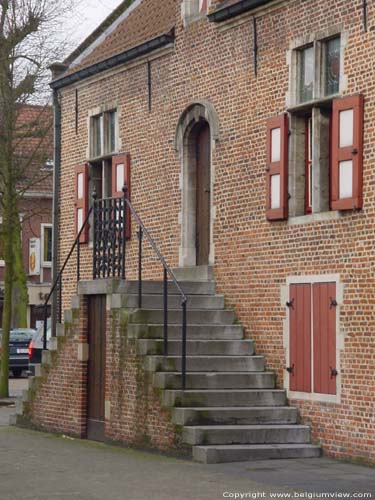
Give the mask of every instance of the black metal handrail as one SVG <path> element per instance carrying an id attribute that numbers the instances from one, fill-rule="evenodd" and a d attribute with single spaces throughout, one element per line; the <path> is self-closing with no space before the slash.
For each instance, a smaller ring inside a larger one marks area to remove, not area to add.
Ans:
<path id="1" fill-rule="evenodd" d="M 77 285 L 80 280 L 80 242 L 81 236 L 87 225 L 91 214 L 93 210 L 93 205 L 88 211 L 87 215 L 75 240 L 59 272 L 47 297 L 44 304 L 44 321 L 43 344 L 43 350 L 47 350 L 47 332 L 48 310 L 48 304 L 51 298 L 57 287 L 58 287 L 59 296 L 58 305 L 58 322 L 61 323 L 62 317 L 62 276 L 67 264 L 69 261 L 76 247 L 77 247 Z"/>
<path id="2" fill-rule="evenodd" d="M 47 322 L 48 304 L 57 287 L 59 292 L 58 309 L 58 322 L 61 323 L 62 317 L 62 279 L 63 273 L 76 247 L 77 249 L 77 285 L 80 280 L 80 238 L 88 223 L 93 211 L 94 219 L 93 279 L 105 277 L 119 277 L 125 280 L 125 265 L 127 222 L 127 206 L 129 210 L 129 215 L 133 216 L 138 226 L 138 307 L 142 309 L 142 243 L 144 234 L 163 267 L 163 337 L 164 355 L 168 356 L 168 275 L 175 286 L 181 297 L 182 319 L 181 375 L 182 379 L 182 390 L 186 390 L 186 355 L 187 333 L 187 297 L 172 271 L 128 198 L 128 189 L 126 184 L 123 185 L 123 198 L 107 198 L 103 200 L 97 200 L 96 192 L 93 193 L 93 203 L 63 264 L 44 303 L 44 322 L 43 349 L 47 350 Z M 99 233 L 103 241 L 96 241 Z"/>
<path id="3" fill-rule="evenodd" d="M 126 276 L 125 268 L 126 262 L 125 258 L 126 250 L 126 228 L 128 223 L 126 206 L 130 214 L 134 218 L 139 228 L 138 233 L 138 307 L 142 309 L 142 242 L 145 235 L 163 268 L 163 327 L 164 355 L 168 356 L 168 276 L 174 284 L 181 297 L 182 319 L 182 347 L 181 360 L 182 390 L 186 389 L 186 353 L 187 331 L 187 297 L 182 289 L 173 272 L 168 265 L 148 231 L 128 198 L 128 188 L 125 182 L 123 189 L 123 198 L 108 198 L 104 200 L 94 200 L 94 239 L 97 234 L 103 238 L 103 228 L 105 228 L 104 243 L 94 242 L 94 248 L 105 249 L 98 256 L 94 250 L 93 276 L 96 280 L 104 271 L 104 276 L 108 275 L 108 270 L 112 270 L 115 276 L 120 276 L 124 280 Z M 116 213 L 116 223 L 104 220 L 106 214 L 112 215 Z M 110 229 L 118 234 L 120 227 L 123 234 L 112 235 L 107 234 Z M 113 265 L 113 252 L 116 248 L 118 253 L 117 259 Z M 106 244 L 110 248 L 105 252 Z M 104 260 L 104 264 L 100 262 L 100 257 Z"/>

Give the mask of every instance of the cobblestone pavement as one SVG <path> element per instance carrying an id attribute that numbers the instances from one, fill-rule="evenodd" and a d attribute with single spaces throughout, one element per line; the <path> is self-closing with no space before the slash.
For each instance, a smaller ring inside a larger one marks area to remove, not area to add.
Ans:
<path id="1" fill-rule="evenodd" d="M 322 492 L 332 492 L 331 498 L 341 498 L 336 495 L 340 492 L 348 492 L 348 498 L 354 498 L 353 493 L 372 493 L 372 497 L 357 496 L 357 498 L 375 498 L 375 469 L 325 459 L 268 461 L 215 465 L 203 465 L 150 453 L 57 436 L 11 427 L 2 426 L 0 430 L 0 500 L 192 500 L 217 500 L 225 498 L 273 498 L 272 493 L 286 493 L 288 498 L 313 498 Z M 0 407 L 0 419 L 2 413 L 10 409 Z"/>

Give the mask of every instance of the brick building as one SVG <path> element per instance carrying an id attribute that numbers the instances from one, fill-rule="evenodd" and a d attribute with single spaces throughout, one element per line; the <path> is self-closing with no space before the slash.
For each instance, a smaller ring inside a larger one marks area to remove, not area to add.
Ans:
<path id="1" fill-rule="evenodd" d="M 60 208 L 58 256 L 61 265 L 74 240 L 73 218 L 76 234 L 88 214 L 94 188 L 99 199 L 119 196 L 125 179 L 131 202 L 188 296 L 188 326 L 187 391 L 181 392 L 178 295 L 171 295 L 170 330 L 178 335 L 168 357 L 163 357 L 161 287 L 162 268 L 144 237 L 143 274 L 143 308 L 137 302 L 138 225 L 132 216 L 131 234 L 126 243 L 126 281 L 111 278 L 122 271 L 120 259 L 113 261 L 111 242 L 100 240 L 107 227 L 90 219 L 82 231 L 80 249 L 80 282 L 77 289 L 75 257 L 68 264 L 63 276 L 64 325 L 58 325 L 56 341 L 35 380 L 19 420 L 51 430 L 166 449 L 184 450 L 192 444 L 194 457 L 205 462 L 283 456 L 316 456 L 319 447 L 309 445 L 308 424 L 313 442 L 331 456 L 375 463 L 374 334 L 374 147 L 374 70 L 370 55 L 374 50 L 375 5 L 357 0 L 225 0 L 221 1 L 137 0 L 123 3 L 62 65 L 56 65 L 52 85 L 61 118 L 61 157 L 57 197 Z M 117 208 L 118 232 L 123 231 L 122 207 Z M 109 278 L 92 280 L 93 264 L 97 277 Z"/>
<path id="2" fill-rule="evenodd" d="M 53 189 L 52 184 L 53 161 L 52 108 L 34 105 L 21 105 L 17 113 L 18 132 L 20 136 L 17 147 L 17 160 L 25 171 L 19 187 L 20 198 L 18 206 L 20 215 L 22 232 L 21 236 L 23 265 L 27 280 L 28 300 L 28 327 L 35 328 L 44 318 L 43 306 L 51 285 L 52 247 L 52 207 Z M 2 247 L 0 242 L 0 328 L 2 320 L 2 293 L 4 278 L 4 262 L 1 257 Z M 0 209 L 0 225 L 2 220 Z"/>

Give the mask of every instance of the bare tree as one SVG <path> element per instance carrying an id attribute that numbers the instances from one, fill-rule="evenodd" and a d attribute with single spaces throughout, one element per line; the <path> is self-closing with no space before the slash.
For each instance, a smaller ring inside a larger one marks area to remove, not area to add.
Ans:
<path id="1" fill-rule="evenodd" d="M 2 346 L 2 355 L 0 371 L 0 397 L 7 397 L 9 393 L 8 385 L 9 363 L 9 334 L 11 325 L 15 287 L 20 286 L 21 293 L 17 294 L 25 302 L 22 284 L 26 277 L 22 274 L 21 258 L 19 205 L 25 193 L 45 177 L 46 172 L 32 166 L 41 165 L 47 160 L 46 140 L 52 124 L 43 111 L 49 100 L 48 77 L 48 67 L 55 60 L 60 59 L 66 48 L 58 31 L 63 18 L 72 6 L 73 0 L 0 0 L 0 210 L 3 218 L 1 234 L 5 267 Z M 40 103 L 40 115 L 35 119 L 26 121 L 21 117 L 26 105 Z"/>

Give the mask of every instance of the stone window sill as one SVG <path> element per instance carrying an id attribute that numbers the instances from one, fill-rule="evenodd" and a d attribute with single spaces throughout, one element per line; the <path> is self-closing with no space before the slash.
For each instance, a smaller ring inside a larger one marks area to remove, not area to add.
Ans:
<path id="1" fill-rule="evenodd" d="M 293 105 L 287 108 L 287 112 L 292 113 L 310 110 L 311 108 L 318 107 L 330 107 L 333 100 L 338 98 L 342 96 L 340 94 L 336 94 L 334 95 L 333 95 L 321 98 L 314 99 L 310 101 L 305 102 Z"/>
<path id="2" fill-rule="evenodd" d="M 328 211 L 326 212 L 316 213 L 300 216 L 290 217 L 288 220 L 288 225 L 292 226 L 295 225 L 312 224 L 310 223 L 338 220 L 342 218 L 342 215 L 340 211 Z"/>
<path id="3" fill-rule="evenodd" d="M 294 400 L 309 401 L 314 402 L 327 403 L 336 404 L 340 404 L 341 400 L 340 394 L 332 395 L 328 394 L 310 393 L 306 393 L 287 390 L 287 395 L 289 399 Z"/>

